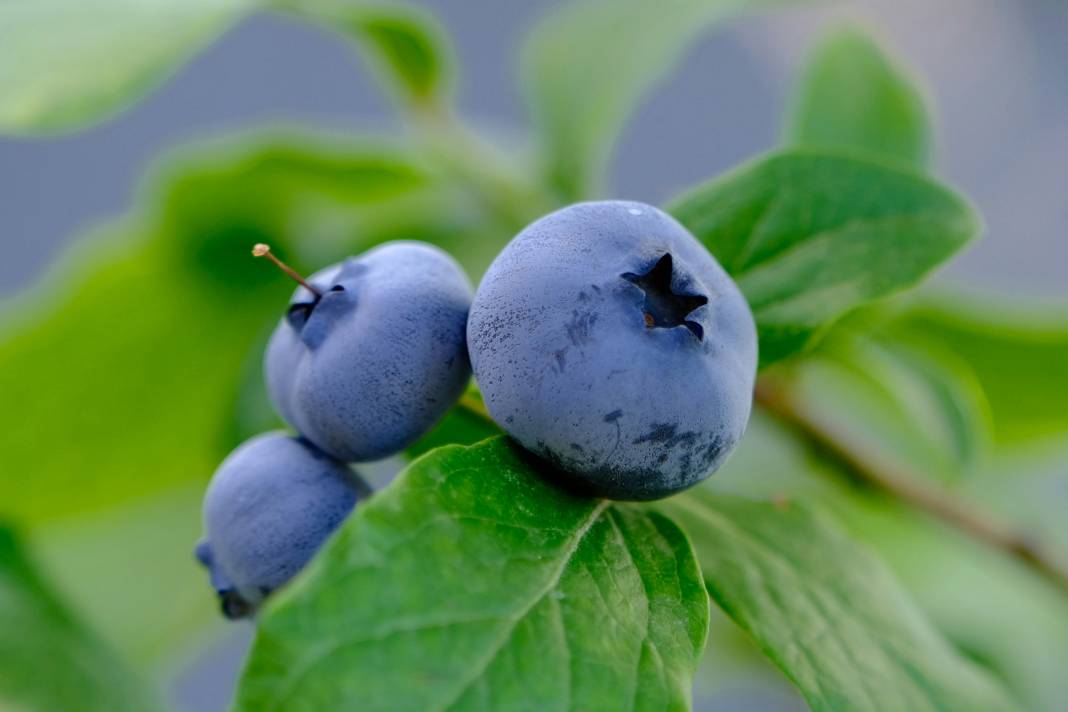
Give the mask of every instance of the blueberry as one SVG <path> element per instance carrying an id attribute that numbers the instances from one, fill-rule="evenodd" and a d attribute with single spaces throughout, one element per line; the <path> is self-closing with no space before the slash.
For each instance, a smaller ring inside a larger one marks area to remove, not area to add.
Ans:
<path id="1" fill-rule="evenodd" d="M 338 462 L 305 441 L 282 433 L 267 433 L 247 441 L 227 457 L 215 473 L 206 493 L 203 510 L 206 536 L 195 548 L 195 556 L 209 571 L 211 583 L 219 595 L 224 614 L 233 619 L 249 615 L 266 595 L 291 579 L 307 563 L 330 534 L 370 490 L 345 464 Z"/>
<path id="2" fill-rule="evenodd" d="M 471 375 L 464 334 L 473 289 L 458 263 L 438 248 L 416 242 L 392 242 L 314 274 L 309 280 L 321 297 L 302 287 L 295 292 L 287 313 L 272 335 L 265 358 L 266 379 L 271 399 L 286 422 L 321 449 L 344 461 L 363 461 L 382 458 L 402 450 L 428 431 L 458 399 Z"/>
<path id="3" fill-rule="evenodd" d="M 741 438 L 750 413 L 757 358 L 755 326 L 748 305 L 732 280 L 701 244 L 673 218 L 655 207 L 635 202 L 609 201 L 575 204 L 537 220 L 515 237 L 490 267 L 475 296 L 468 323 L 468 340 L 474 372 L 490 414 L 513 438 L 554 465 L 560 478 L 587 495 L 640 501 L 662 497 L 697 483 L 718 468 Z"/>

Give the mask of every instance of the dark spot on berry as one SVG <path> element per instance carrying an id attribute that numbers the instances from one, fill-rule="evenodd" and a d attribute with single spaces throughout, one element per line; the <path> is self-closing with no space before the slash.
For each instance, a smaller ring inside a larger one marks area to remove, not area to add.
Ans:
<path id="1" fill-rule="evenodd" d="M 567 348 L 563 348 L 554 352 L 555 359 L 557 364 L 558 371 L 563 374 L 566 364 L 566 358 Z"/>
<path id="2" fill-rule="evenodd" d="M 594 313 L 573 311 L 571 320 L 565 326 L 566 331 L 568 338 L 572 345 L 577 346 L 582 346 L 590 342 L 593 327 L 598 317 Z"/>

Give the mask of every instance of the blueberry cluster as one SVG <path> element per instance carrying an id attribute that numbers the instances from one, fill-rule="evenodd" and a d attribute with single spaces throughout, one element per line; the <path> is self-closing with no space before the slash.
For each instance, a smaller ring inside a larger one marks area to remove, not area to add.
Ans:
<path id="1" fill-rule="evenodd" d="M 277 433 L 259 436 L 239 447 L 216 471 L 204 504 L 206 539 L 196 548 L 230 617 L 248 615 L 267 594 L 295 575 L 368 490 L 348 464 L 394 455 L 423 436 L 459 398 L 473 370 L 490 416 L 514 439 L 547 462 L 543 470 L 560 484 L 584 495 L 627 500 L 657 499 L 693 485 L 715 472 L 741 438 L 749 417 L 757 360 L 756 332 L 750 309 L 732 279 L 685 228 L 660 209 L 637 202 L 606 201 L 575 204 L 539 219 L 519 233 L 490 266 L 475 295 L 457 262 L 437 248 L 414 242 L 389 243 L 313 275 L 298 289 L 269 343 L 265 363 L 268 390 L 276 409 L 300 437 Z"/>
<path id="2" fill-rule="evenodd" d="M 465 327 L 473 289 L 458 263 L 438 248 L 417 242 L 392 242 L 314 274 L 297 289 L 268 344 L 264 363 L 268 392 L 277 411 L 299 437 L 279 432 L 260 435 L 239 446 L 218 468 L 207 491 L 203 507 L 205 538 L 196 547 L 197 558 L 208 570 L 226 617 L 240 618 L 251 614 L 266 595 L 295 576 L 370 489 L 348 463 L 379 459 L 397 453 L 423 436 L 457 400 L 471 375 L 465 340 Z M 258 254 L 270 254 L 266 246 L 257 246 Z"/>

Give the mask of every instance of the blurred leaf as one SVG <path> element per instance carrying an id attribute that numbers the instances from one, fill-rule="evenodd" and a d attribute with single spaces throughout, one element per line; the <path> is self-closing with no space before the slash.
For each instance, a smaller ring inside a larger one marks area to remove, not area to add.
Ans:
<path id="1" fill-rule="evenodd" d="M 349 253 L 356 246 L 366 247 L 391 235 L 367 236 L 375 227 L 364 225 L 386 210 L 393 199 L 408 199 L 433 184 L 432 168 L 405 147 L 378 142 L 356 142 L 323 137 L 280 133 L 225 139 L 190 148 L 166 162 L 156 183 L 161 186 L 153 197 L 161 206 L 158 218 L 179 263 L 185 263 L 190 271 L 213 278 L 214 287 L 245 291 L 248 287 L 289 283 L 278 271 L 249 256 L 250 246 L 258 241 L 271 243 L 273 249 L 301 270 L 312 271 Z M 404 235 L 405 217 L 398 214 L 394 230 Z"/>
<path id="2" fill-rule="evenodd" d="M 289 428 L 275 411 L 266 388 L 263 366 L 265 350 L 270 336 L 277 322 L 265 324 L 240 368 L 236 379 L 237 385 L 230 411 L 234 414 L 227 442 L 236 445 L 256 435 L 269 431 Z"/>
<path id="3" fill-rule="evenodd" d="M 673 203 L 669 210 L 709 248 L 739 285 L 752 307 L 759 331 L 761 365 L 766 365 L 805 348 L 817 333 L 847 311 L 915 284 L 978 234 L 977 218 L 963 199 L 949 189 L 910 170 L 859 157 L 817 150 L 794 149 L 770 154 L 692 191 Z"/>
<path id="4" fill-rule="evenodd" d="M 452 51 L 443 30 L 431 14 L 418 6 L 363 0 L 285 0 L 280 7 L 315 22 L 337 30 L 354 40 L 378 71 L 389 88 L 393 89 L 405 103 L 422 108 L 429 108 L 446 100 L 452 75 Z"/>
<path id="5" fill-rule="evenodd" d="M 784 502 L 799 496 L 832 511 L 854 537 L 876 550 L 938 629 L 960 651 L 1004 681 L 1029 710 L 1054 710 L 1068 694 L 1068 680 L 1063 673 L 1063 661 L 1068 658 L 1068 604 L 1062 592 L 1013 560 L 904 505 L 861 487 L 854 487 L 847 473 L 843 473 L 757 408 L 741 443 L 724 467 L 702 487 L 718 493 Z M 954 482 L 950 493 L 975 503 L 1007 522 L 1014 522 L 1037 541 L 1068 545 L 1068 532 L 1063 515 L 1068 486 L 1064 465 L 1066 452 L 1064 447 L 1045 455 L 1037 462 L 991 461 L 970 476 Z M 1052 551 L 1068 564 L 1068 547 Z M 702 550 L 697 529 L 691 529 L 699 555 Z M 1060 539 L 1055 538 L 1053 528 L 1060 529 Z"/>
<path id="6" fill-rule="evenodd" d="M 1068 606 L 1062 593 L 1008 557 L 898 504 L 852 492 L 835 496 L 834 508 L 851 532 L 876 550 L 892 567 L 936 625 L 957 648 L 1001 678 L 1028 710 L 1058 710 L 1068 694 L 1068 681 L 1064 674 L 1064 661 L 1068 659 Z M 1064 497 L 1064 492 L 1047 500 L 1046 505 L 1063 513 Z M 1024 491 L 1005 493 L 1010 497 L 1027 496 Z"/>
<path id="7" fill-rule="evenodd" d="M 695 679 L 693 711 L 710 712 L 714 710 L 740 712 L 762 710 L 769 712 L 799 712 L 806 709 L 802 698 L 797 689 L 763 653 L 745 631 L 738 626 L 718 606 L 711 606 L 708 642 Z"/>
<path id="8" fill-rule="evenodd" d="M 990 404 L 996 438 L 1001 445 L 1020 445 L 1041 439 L 1068 436 L 1068 326 L 1064 308 L 1030 304 L 1023 300 L 989 296 L 984 298 L 955 298 L 929 299 L 904 314 L 889 329 L 891 334 L 935 348 L 950 350 L 973 369 Z"/>
<path id="9" fill-rule="evenodd" d="M 73 619 L 37 572 L 10 530 L 0 527 L 0 708 L 16 710 L 78 710 L 108 712 L 141 712 L 159 708 L 151 694 L 127 671 L 119 660 Z"/>
<path id="10" fill-rule="evenodd" d="M 159 184 L 160 222 L 165 228 L 174 259 L 210 282 L 204 286 L 226 291 L 292 284 L 281 273 L 248 256 L 251 244 L 264 241 L 300 271 L 309 272 L 393 238 L 429 241 L 451 252 L 475 278 L 510 235 L 498 232 L 475 197 L 432 161 L 406 146 L 379 140 L 353 140 L 315 135 L 270 133 L 208 143 L 166 163 Z"/>
<path id="11" fill-rule="evenodd" d="M 546 168 L 548 183 L 569 201 L 584 197 L 596 191 L 613 144 L 642 97 L 679 62 L 687 48 L 715 22 L 744 8 L 778 4 L 786 0 L 668 0 L 654 3 L 637 0 L 577 0 L 552 13 L 530 36 L 523 52 L 523 82 L 548 162 Z"/>
<path id="12" fill-rule="evenodd" d="M 304 574 L 265 611 L 237 698 L 236 710 L 274 706 L 292 710 L 335 708 L 400 709 L 687 709 L 694 671 L 704 644 L 708 621 L 708 602 L 687 540 L 669 520 L 649 510 L 570 496 L 540 480 L 526 456 L 503 437 L 468 448 L 452 446 L 436 450 L 411 465 L 401 478 L 357 511 Z"/>
<path id="13" fill-rule="evenodd" d="M 0 5 L 0 133 L 30 134 L 68 130 L 97 121 L 125 108 L 172 73 L 184 61 L 231 26 L 258 3 L 254 0 L 184 0 L 175 3 L 164 0 L 4 0 Z"/>
<path id="14" fill-rule="evenodd" d="M 833 423 L 837 431 L 874 452 L 884 461 L 892 460 L 934 477 L 950 481 L 980 463 L 992 436 L 989 409 L 980 384 L 966 362 L 943 353 L 927 352 L 895 343 L 855 336 L 849 339 L 837 338 L 798 364 L 792 372 L 795 395 L 805 401 L 807 410 L 818 413 L 822 422 Z"/>
<path id="15" fill-rule="evenodd" d="M 240 365 L 265 317 L 284 301 L 242 299 L 240 294 L 223 300 L 170 260 L 159 241 L 142 242 L 131 235 L 84 242 L 46 285 L 23 297 L 9 313 L 18 313 L 21 322 L 0 345 L 0 402 L 21 404 L 0 427 L 0 448 L 5 454 L 5 475 L 0 481 L 0 512 L 19 521 L 36 522 L 99 509 L 187 481 L 206 481 L 220 457 L 221 436 L 231 416 L 227 411 Z"/>
<path id="16" fill-rule="evenodd" d="M 251 258 L 248 247 L 257 240 L 272 243 L 284 254 L 309 256 L 294 262 L 319 267 L 386 237 L 436 238 L 413 229 L 416 220 L 442 219 L 430 228 L 442 232 L 450 214 L 391 203 L 420 191 L 428 179 L 403 156 L 380 148 L 348 149 L 265 142 L 243 150 L 215 150 L 204 160 L 189 159 L 181 171 L 171 168 L 156 226 L 131 225 L 122 236 L 86 241 L 67 257 L 66 266 L 6 310 L 10 324 L 0 347 L 0 401 L 21 404 L 4 419 L 0 439 L 8 475 L 0 480 L 0 512 L 21 521 L 34 522 L 107 507 L 186 482 L 205 481 L 234 440 L 233 409 L 241 387 L 241 367 L 266 329 L 281 313 L 293 286 L 276 270 Z M 394 219 L 391 210 L 407 209 Z"/>
<path id="17" fill-rule="evenodd" d="M 1015 708 L 996 682 L 960 656 L 939 636 L 882 564 L 795 501 L 775 505 L 713 495 L 698 488 L 666 501 L 662 509 L 678 519 L 693 539 L 712 598 L 744 629 L 799 688 L 813 710 L 964 710 L 1006 710 Z"/>
<path id="18" fill-rule="evenodd" d="M 912 78 L 889 58 L 867 33 L 857 28 L 846 28 L 829 35 L 813 54 L 793 106 L 788 139 L 790 143 L 808 146 L 855 149 L 914 164 L 921 168 L 927 164 L 930 147 L 930 122 L 924 101 Z"/>
<path id="19" fill-rule="evenodd" d="M 209 586 L 206 573 L 193 558 L 192 547 L 202 534 L 200 510 L 204 486 L 196 482 L 101 511 L 73 517 L 33 530 L 34 552 L 58 592 L 68 601 L 77 617 L 102 635 L 106 642 L 143 670 L 171 663 L 224 626 L 213 589 Z"/>

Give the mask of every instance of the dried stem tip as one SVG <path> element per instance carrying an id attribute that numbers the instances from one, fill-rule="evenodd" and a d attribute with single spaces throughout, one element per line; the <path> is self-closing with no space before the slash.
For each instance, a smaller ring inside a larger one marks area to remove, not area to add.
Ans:
<path id="1" fill-rule="evenodd" d="M 305 280 L 302 276 L 279 259 L 270 251 L 269 245 L 262 243 L 256 243 L 251 250 L 254 257 L 266 257 L 276 265 L 282 271 L 312 293 L 318 298 L 322 298 L 322 292 Z"/>

